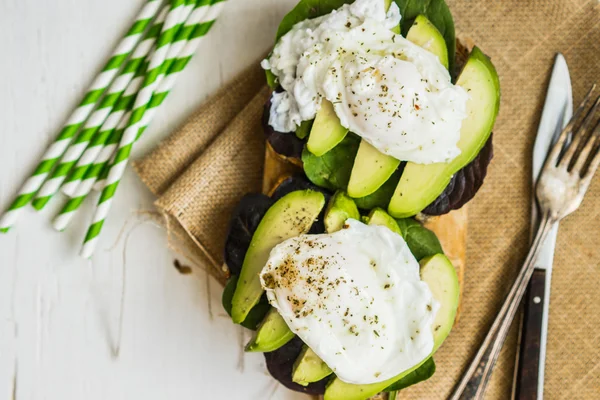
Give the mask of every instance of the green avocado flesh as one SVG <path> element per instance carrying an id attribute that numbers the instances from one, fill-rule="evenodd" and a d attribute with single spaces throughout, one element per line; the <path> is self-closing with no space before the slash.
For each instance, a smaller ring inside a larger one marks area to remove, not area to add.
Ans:
<path id="1" fill-rule="evenodd" d="M 348 187 L 348 191 L 349 195 L 355 198 L 363 197 L 373 193 L 382 186 L 399 166 L 400 161 L 379 151 L 364 140 L 362 140 L 356 157 L 354 163 Z M 426 17 L 420 15 L 416 19 L 413 25 L 407 35 L 407 39 L 414 43 L 435 54 L 443 65 L 447 68 L 448 64 L 448 54 L 446 45 L 443 37 L 440 33 Z"/>
<path id="2" fill-rule="evenodd" d="M 249 312 L 258 302 L 264 291 L 260 282 L 259 273 L 266 264 L 271 250 L 278 244 L 290 238 L 308 232 L 326 202 L 322 193 L 311 190 L 305 190 L 291 192 L 280 199 L 270 208 L 262 219 L 253 236 L 244 260 L 241 272 L 232 301 L 232 320 L 236 323 L 240 323 L 245 320 Z"/>
<path id="3" fill-rule="evenodd" d="M 437 56 L 440 62 L 444 67 L 448 68 L 448 50 L 444 38 L 434 25 L 423 15 L 418 15 L 408 32 L 406 38 L 413 43 L 429 51 Z"/>
<path id="4" fill-rule="evenodd" d="M 458 145 L 462 153 L 449 163 L 423 164 L 407 163 L 397 187 L 389 205 L 388 212 L 396 218 L 401 218 L 415 215 L 424 209 L 441 194 L 454 174 L 473 160 L 489 138 L 499 109 L 500 97 L 499 79 L 496 70 L 488 57 L 475 46 L 456 84 L 466 89 L 470 97 L 467 103 L 467 117 L 463 120 Z"/>
<path id="5" fill-rule="evenodd" d="M 450 260 L 444 254 L 438 254 L 427 258 L 420 261 L 420 271 L 421 279 L 427 283 L 435 299 L 439 302 L 440 306 L 433 324 L 434 338 L 434 352 L 438 349 L 449 334 L 454 324 L 455 319 L 459 302 L 460 288 L 457 274 L 455 269 Z"/>
<path id="6" fill-rule="evenodd" d="M 319 357 L 314 351 L 304 344 L 304 348 L 293 365 L 292 378 L 293 381 L 301 385 L 306 386 L 311 383 L 316 382 L 330 375 L 332 371 Z"/>
<path id="7" fill-rule="evenodd" d="M 376 208 L 372 210 L 367 218 L 369 225 L 384 226 L 391 230 L 391 231 L 403 236 L 400 228 L 394 218 L 391 217 L 387 212 L 380 208 Z"/>
<path id="8" fill-rule="evenodd" d="M 289 328 L 287 324 L 283 318 L 275 308 L 271 308 L 260 325 L 250 341 L 246 346 L 245 351 L 250 352 L 270 352 L 278 349 L 290 341 L 295 335 Z"/>
<path id="9" fill-rule="evenodd" d="M 362 140 L 354 162 L 348 186 L 348 193 L 351 197 L 358 198 L 367 196 L 373 193 L 386 182 L 398 167 L 400 163 L 400 161 L 388 155 L 382 153 L 366 141 Z"/>
<path id="10" fill-rule="evenodd" d="M 356 219 L 360 219 L 360 215 L 357 207 L 354 201 L 343 191 L 338 191 L 332 197 L 329 202 L 326 210 L 324 220 L 325 228 L 328 233 L 339 231 L 341 229 L 348 218 Z"/>
<path id="11" fill-rule="evenodd" d="M 421 260 L 421 279 L 428 284 L 435 299 L 439 302 L 441 306 L 437 313 L 433 324 L 434 348 L 432 354 L 439 348 L 448 335 L 454 323 L 459 300 L 459 284 L 457 275 L 453 266 L 446 256 L 438 254 Z M 372 384 L 360 385 L 346 383 L 337 378 L 333 379 L 327 387 L 324 396 L 324 400 L 365 400 L 383 390 L 404 377 L 422 365 L 432 355 L 428 355 L 420 364 L 396 376 L 385 381 Z"/>
<path id="12" fill-rule="evenodd" d="M 316 156 L 321 156 L 333 148 L 342 141 L 348 132 L 348 129 L 342 126 L 334 110 L 333 104 L 327 100 L 323 99 L 319 110 L 312 126 L 307 144 L 308 150 Z"/>

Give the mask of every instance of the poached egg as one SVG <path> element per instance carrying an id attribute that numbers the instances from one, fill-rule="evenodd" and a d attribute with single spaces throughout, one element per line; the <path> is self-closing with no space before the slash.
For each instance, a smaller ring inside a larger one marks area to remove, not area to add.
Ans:
<path id="1" fill-rule="evenodd" d="M 439 305 L 434 298 L 427 284 L 420 279 L 419 265 L 402 237 L 385 227 L 366 225 L 356 220 L 349 219 L 342 230 L 331 234 L 303 235 L 286 240 L 273 249 L 266 265 L 260 274 L 261 283 L 266 291 L 270 304 L 276 307 L 290 328 L 332 369 L 339 379 L 347 383 L 364 384 L 379 382 L 393 377 L 423 361 L 432 352 L 434 344 L 432 326 Z"/>
<path id="2" fill-rule="evenodd" d="M 262 66 L 274 74 L 284 90 L 273 95 L 269 123 L 276 131 L 287 132 L 295 131 L 301 122 L 315 117 L 323 99 L 331 101 L 342 125 L 358 135 L 382 152 L 400 160 L 424 164 L 450 161 L 460 154 L 458 143 L 462 122 L 466 115 L 466 104 L 469 97 L 465 90 L 452 84 L 449 73 L 436 56 L 390 30 L 400 23 L 400 11 L 394 2 L 386 13 L 383 0 L 357 0 L 326 15 L 298 23 L 279 40 L 269 58 L 263 61 Z"/>

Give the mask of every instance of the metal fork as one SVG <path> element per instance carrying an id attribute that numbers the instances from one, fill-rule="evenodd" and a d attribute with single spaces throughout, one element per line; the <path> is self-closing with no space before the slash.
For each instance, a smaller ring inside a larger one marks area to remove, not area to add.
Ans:
<path id="1" fill-rule="evenodd" d="M 600 164 L 600 96 L 596 99 L 583 118 L 581 118 L 594 91 L 594 84 L 550 151 L 536 186 L 536 196 L 540 210 L 541 220 L 530 250 L 522 267 L 513 285 L 480 348 L 449 399 L 453 400 L 464 399 L 482 399 L 492 371 L 533 272 L 534 264 L 540 249 L 552 227 L 579 207 L 594 175 Z"/>

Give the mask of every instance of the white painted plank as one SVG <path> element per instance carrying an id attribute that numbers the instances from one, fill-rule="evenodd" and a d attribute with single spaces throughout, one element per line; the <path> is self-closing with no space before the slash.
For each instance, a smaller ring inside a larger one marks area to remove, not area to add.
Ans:
<path id="1" fill-rule="evenodd" d="M 55 201 L 41 215 L 28 210 L 11 233 L 0 237 L 0 399 L 12 399 L 13 389 L 17 399 L 154 399 L 177 398 L 181 400 L 218 397 L 245 399 L 300 399 L 305 398 L 276 385 L 266 373 L 261 354 L 246 355 L 244 372 L 239 369 L 241 331 L 224 318 L 217 284 L 208 296 L 205 276 L 181 276 L 172 266 L 174 256 L 167 250 L 165 233 L 149 223 L 140 223 L 136 210 L 150 209 L 153 199 L 131 171 L 127 172 L 97 252 L 91 263 L 76 256 L 93 206 L 86 203 L 76 224 L 63 234 L 55 233 L 48 223 L 61 204 Z M 0 77 L 0 207 L 5 207 L 59 128 L 144 1 L 103 0 L 0 0 Z M 135 153 L 143 154 L 175 128 L 216 88 L 267 51 L 280 18 L 293 6 L 294 0 L 230 0 L 220 19 L 199 50 L 202 55 L 193 60 Z M 212 303 L 212 319 L 208 307 L 208 297 Z"/>

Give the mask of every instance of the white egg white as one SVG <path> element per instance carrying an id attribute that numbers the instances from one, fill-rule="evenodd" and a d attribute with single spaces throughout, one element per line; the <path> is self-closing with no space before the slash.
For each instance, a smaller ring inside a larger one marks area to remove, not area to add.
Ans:
<path id="1" fill-rule="evenodd" d="M 427 284 L 419 279 L 419 265 L 401 236 L 384 227 L 366 225 L 350 218 L 342 230 L 332 234 L 303 235 L 285 241 L 274 248 L 260 276 L 270 302 L 278 310 L 289 326 L 334 372 L 338 378 L 348 383 L 363 384 L 378 382 L 391 378 L 423 361 L 431 352 L 434 347 L 432 325 L 439 305 L 435 300 Z"/>
<path id="2" fill-rule="evenodd" d="M 363 138 L 379 150 L 400 160 L 426 164 L 449 161 L 461 153 L 457 146 L 462 122 L 466 115 L 467 92 L 452 84 L 449 73 L 434 55 L 391 31 L 400 21 L 399 9 L 394 2 L 386 14 L 383 0 L 357 0 L 327 15 L 298 23 L 276 45 L 270 57 L 263 62 L 263 67 L 270 70 L 278 79 L 284 91 L 274 94 L 269 122 L 276 130 L 284 132 L 294 131 L 301 122 L 315 117 L 323 98 L 332 102 L 342 125 Z"/>

